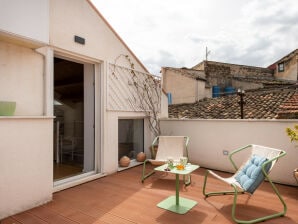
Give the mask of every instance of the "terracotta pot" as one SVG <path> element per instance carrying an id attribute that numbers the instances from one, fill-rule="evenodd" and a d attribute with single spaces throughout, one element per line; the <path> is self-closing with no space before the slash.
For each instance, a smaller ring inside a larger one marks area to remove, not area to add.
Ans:
<path id="1" fill-rule="evenodd" d="M 298 168 L 296 168 L 293 173 L 295 180 L 296 178 L 297 184 L 298 182 Z"/>
<path id="2" fill-rule="evenodd" d="M 126 156 L 125 156 L 121 157 L 121 158 L 119 162 L 119 164 L 121 167 L 125 167 L 129 166 L 130 162 L 130 158 Z"/>
<path id="3" fill-rule="evenodd" d="M 146 158 L 146 154 L 143 152 L 141 152 L 137 154 L 136 160 L 139 162 L 144 162 Z"/>

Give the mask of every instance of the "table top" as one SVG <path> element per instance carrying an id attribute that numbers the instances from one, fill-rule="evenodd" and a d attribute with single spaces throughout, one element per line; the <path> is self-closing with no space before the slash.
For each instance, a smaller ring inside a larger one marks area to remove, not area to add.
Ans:
<path id="1" fill-rule="evenodd" d="M 199 166 L 198 165 L 188 164 L 185 168 L 184 170 L 178 170 L 175 166 L 174 168 L 170 170 L 166 170 L 166 169 L 168 166 L 168 164 L 164 164 L 164 165 L 159 166 L 154 169 L 154 170 L 159 171 L 171 173 L 184 175 L 189 174 L 195 170 L 199 168 Z"/>

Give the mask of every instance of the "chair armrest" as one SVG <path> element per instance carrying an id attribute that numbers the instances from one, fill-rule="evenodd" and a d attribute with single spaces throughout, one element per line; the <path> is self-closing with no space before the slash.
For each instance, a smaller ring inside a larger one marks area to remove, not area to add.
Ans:
<path id="1" fill-rule="evenodd" d="M 265 175 L 267 179 L 269 178 L 268 175 L 272 168 L 274 164 L 274 162 L 277 162 L 279 158 L 280 158 L 286 155 L 286 152 L 283 150 L 281 150 L 280 154 L 277 156 L 271 159 L 266 161 L 262 166 L 262 171 L 264 175 Z M 269 169 L 267 173 L 266 169 L 267 164 L 268 164 L 271 163 L 271 167 Z"/>
<path id="2" fill-rule="evenodd" d="M 247 145 L 238 149 L 234 150 L 230 153 L 229 154 L 229 159 L 233 166 L 236 171 L 238 170 L 238 168 L 234 161 L 233 160 L 233 155 L 239 152 L 248 148 L 252 147 L 251 143 L 250 145 Z"/>

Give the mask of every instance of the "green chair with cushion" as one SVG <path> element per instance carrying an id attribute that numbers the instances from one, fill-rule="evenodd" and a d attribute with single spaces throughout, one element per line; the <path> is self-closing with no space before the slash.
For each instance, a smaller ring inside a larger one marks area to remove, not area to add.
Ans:
<path id="1" fill-rule="evenodd" d="M 217 195 L 223 195 L 230 194 L 234 195 L 232 210 L 232 216 L 233 220 L 237 223 L 255 223 L 278 217 L 284 216 L 286 214 L 287 208 L 286 204 L 275 186 L 269 177 L 269 174 L 275 164 L 279 158 L 286 155 L 285 151 L 278 149 L 257 145 L 249 145 L 235 150 L 229 154 L 229 159 L 236 171 L 235 174 L 230 177 L 226 178 L 220 176 L 210 170 L 206 171 L 204 180 L 203 189 L 203 195 L 206 197 Z M 265 179 L 269 182 L 280 201 L 283 207 L 283 211 L 250 220 L 241 220 L 236 218 L 237 196 L 238 194 L 243 193 L 241 194 L 247 193 L 252 195 Z M 229 191 L 206 192 L 207 181 L 209 174 L 231 186 L 233 190 Z M 241 152 L 245 154 L 245 155 L 249 154 L 248 158 L 239 169 L 233 159 L 237 153 Z"/>

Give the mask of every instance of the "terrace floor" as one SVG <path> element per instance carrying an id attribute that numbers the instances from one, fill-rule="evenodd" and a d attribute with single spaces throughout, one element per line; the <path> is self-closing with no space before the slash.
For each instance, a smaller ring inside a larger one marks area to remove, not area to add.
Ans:
<path id="1" fill-rule="evenodd" d="M 180 196 L 195 200 L 199 203 L 183 216 L 157 207 L 158 203 L 169 196 L 175 195 L 175 179 L 174 175 L 166 175 L 162 173 L 156 173 L 145 181 L 143 185 L 140 181 L 142 166 L 137 166 L 66 190 L 59 192 L 53 194 L 53 201 L 47 204 L 7 218 L 0 222 L 2 224 L 43 224 L 47 223 L 62 224 L 92 224 L 131 224 L 135 223 L 144 224 L 150 224 L 159 223 L 166 224 L 177 223 L 181 224 L 202 223 L 233 223 L 231 216 L 231 209 L 233 197 L 228 195 L 224 196 L 215 196 L 205 199 L 202 193 L 203 180 L 205 169 L 201 168 L 195 171 L 192 175 L 192 185 L 185 188 L 181 179 Z M 253 196 L 243 195 L 238 195 L 239 206 L 238 210 L 239 218 L 249 218 L 261 215 L 266 215 L 282 210 L 282 207 L 267 181 L 260 186 Z M 276 185 L 287 204 L 288 208 L 286 216 L 266 221 L 265 223 L 288 224 L 298 223 L 298 187 L 282 185 Z M 210 178 L 208 183 L 209 189 L 215 190 L 224 185 L 217 180 Z M 224 172 L 219 174 L 226 175 Z"/>

